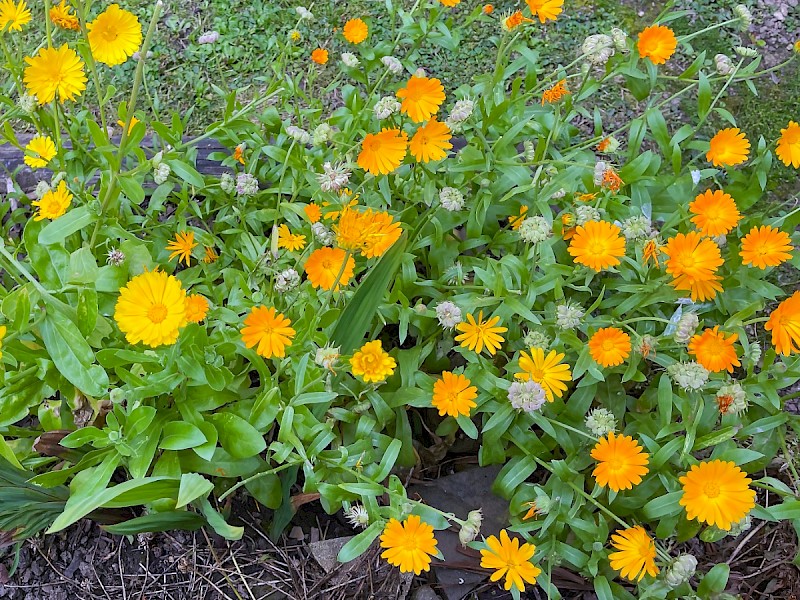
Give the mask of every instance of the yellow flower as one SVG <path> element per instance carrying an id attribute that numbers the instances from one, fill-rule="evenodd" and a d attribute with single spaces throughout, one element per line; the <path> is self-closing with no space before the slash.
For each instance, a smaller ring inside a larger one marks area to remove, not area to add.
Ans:
<path id="1" fill-rule="evenodd" d="M 545 357 L 545 351 L 541 348 L 535 347 L 530 349 L 530 354 L 524 351 L 520 352 L 519 366 L 522 372 L 514 374 L 515 378 L 525 381 L 532 380 L 541 385 L 545 391 L 548 402 L 554 402 L 554 396 L 561 398 L 567 389 L 565 382 L 573 380 L 569 365 L 561 362 L 565 358 L 565 354 L 551 350 Z"/>
<path id="2" fill-rule="evenodd" d="M 220 257 L 214 248 L 210 246 L 206 246 L 205 249 L 203 261 L 204 263 L 209 264 L 214 263 Z"/>
<path id="3" fill-rule="evenodd" d="M 702 237 L 700 233 L 690 232 L 686 234 L 679 233 L 669 240 L 662 250 L 669 258 L 666 262 L 666 271 L 674 277 L 671 283 L 676 290 L 690 291 L 693 300 L 704 300 L 713 298 L 722 288 L 719 282 L 720 278 L 716 274 L 716 269 L 724 263 L 718 245 L 711 240 Z"/>
<path id="4" fill-rule="evenodd" d="M 409 145 L 409 150 L 418 162 L 422 162 L 426 163 L 431 161 L 444 159 L 447 155 L 447 151 L 453 147 L 450 141 L 452 136 L 449 127 L 445 124 L 438 121 L 434 117 L 425 124 L 419 127 L 412 138 Z"/>
<path id="5" fill-rule="evenodd" d="M 755 505 L 756 492 L 748 487 L 751 481 L 735 463 L 716 459 L 693 465 L 686 475 L 679 478 L 684 493 L 679 501 L 680 505 L 686 507 L 687 519 L 695 519 L 726 531 L 731 530 L 731 525 L 742 520 Z"/>
<path id="6" fill-rule="evenodd" d="M 321 208 L 316 204 L 312 202 L 304 206 L 304 211 L 309 220 L 313 224 L 321 220 L 322 214 Z"/>
<path id="7" fill-rule="evenodd" d="M 186 325 L 186 293 L 178 279 L 161 271 L 146 272 L 131 279 L 126 286 L 120 289 L 120 295 L 115 308 L 114 318 L 129 343 L 134 344 L 141 342 L 150 347 L 175 344 L 180 328 Z"/>
<path id="8" fill-rule="evenodd" d="M 268 359 L 274 356 L 280 358 L 285 357 L 285 349 L 291 345 L 296 332 L 290 325 L 292 321 L 272 307 L 261 305 L 253 307 L 244 320 L 244 326 L 240 331 L 244 343 L 247 348 L 256 347 L 257 354 Z"/>
<path id="9" fill-rule="evenodd" d="M 130 124 L 128 128 L 128 134 L 130 134 L 135 126 L 136 124 L 140 122 L 135 116 L 132 116 L 131 119 Z M 117 125 L 122 128 L 124 128 L 126 122 L 121 119 L 117 121 Z"/>
<path id="10" fill-rule="evenodd" d="M 454 7 L 459 4 L 461 0 L 439 0 L 439 2 L 443 5 L 447 7 Z"/>
<path id="11" fill-rule="evenodd" d="M 80 31 L 80 26 L 78 18 L 72 14 L 71 7 L 67 4 L 66 0 L 62 0 L 59 5 L 55 4 L 51 7 L 49 14 L 50 18 L 54 25 L 63 29 L 75 31 Z"/>
<path id="12" fill-rule="evenodd" d="M 473 400 L 477 397 L 477 388 L 471 385 L 470 380 L 464 375 L 443 371 L 441 379 L 434 383 L 432 405 L 439 410 L 439 416 L 449 415 L 456 418 L 461 415 L 469 416 L 471 409 L 477 406 Z"/>
<path id="13" fill-rule="evenodd" d="M 326 64 L 329 59 L 329 54 L 327 50 L 320 48 L 318 48 L 311 52 L 311 60 L 315 63 L 322 65 Z"/>
<path id="14" fill-rule="evenodd" d="M 175 240 L 170 241 L 165 249 L 173 251 L 169 257 L 169 261 L 178 256 L 178 262 L 183 261 L 187 267 L 190 265 L 192 251 L 198 244 L 194 242 L 194 233 L 190 231 L 184 231 L 176 234 Z"/>
<path id="15" fill-rule="evenodd" d="M 568 248 L 568 253 L 574 257 L 574 262 L 588 267 L 596 271 L 600 271 L 620 264 L 619 258 L 625 254 L 625 239 L 620 233 L 620 228 L 613 224 L 605 221 L 589 221 L 582 226 L 578 226 Z"/>
<path id="16" fill-rule="evenodd" d="M 40 105 L 48 103 L 58 95 L 59 101 L 73 100 L 85 90 L 87 79 L 83 69 L 84 65 L 75 52 L 65 44 L 58 49 L 47 47 L 41 48 L 35 57 L 25 57 L 24 61 L 28 64 L 24 72 L 24 82 L 29 93 L 36 96 Z"/>
<path id="17" fill-rule="evenodd" d="M 564 79 L 544 91 L 542 95 L 541 104 L 544 105 L 547 103 L 554 103 L 558 101 L 563 97 L 571 93 L 565 88 L 566 80 Z"/>
<path id="18" fill-rule="evenodd" d="M 14 4 L 13 0 L 2 0 L 0 3 L 0 32 L 7 27 L 7 31 L 21 31 L 22 27 L 31 21 L 31 13 L 27 6 L 25 1 L 21 0 L 18 4 Z"/>
<path id="19" fill-rule="evenodd" d="M 30 140 L 25 149 L 24 163 L 33 168 L 43 168 L 57 155 L 56 147 L 53 141 L 49 136 L 37 135 Z"/>
<path id="20" fill-rule="evenodd" d="M 433 533 L 433 527 L 423 521 L 416 515 L 409 515 L 402 523 L 393 518 L 387 524 L 380 538 L 380 547 L 387 549 L 380 555 L 391 565 L 399 567 L 401 573 L 413 572 L 417 575 L 430 569 L 431 556 L 437 553 L 437 542 Z"/>
<path id="21" fill-rule="evenodd" d="M 340 287 L 348 284 L 354 273 L 355 262 L 352 256 L 348 256 L 346 266 L 344 262 L 347 254 L 343 249 L 323 247 L 312 252 L 305 264 L 304 268 L 309 280 L 314 288 L 321 288 L 326 291 L 331 289 L 336 284 L 335 290 L 338 291 Z"/>
<path id="22" fill-rule="evenodd" d="M 532 585 L 536 584 L 536 577 L 541 574 L 541 569 L 530 562 L 535 552 L 535 545 L 526 543 L 521 544 L 518 538 L 511 538 L 504 528 L 500 533 L 499 539 L 493 535 L 486 539 L 486 549 L 481 549 L 481 567 L 495 570 L 490 577 L 490 581 L 495 582 L 505 577 L 504 590 L 511 590 L 513 585 L 519 592 L 524 592 L 526 582 Z"/>
<path id="23" fill-rule="evenodd" d="M 727 128 L 720 131 L 712 137 L 709 143 L 709 150 L 706 155 L 706 159 L 712 162 L 713 166 L 734 166 L 742 163 L 747 160 L 750 147 L 750 143 L 743 132 L 736 128 Z"/>
<path id="24" fill-rule="evenodd" d="M 510 225 L 513 230 L 519 230 L 522 223 L 525 219 L 525 216 L 528 211 L 528 206 L 521 206 L 520 208 L 519 215 L 514 215 L 510 216 L 508 220 Z"/>
<path id="25" fill-rule="evenodd" d="M 278 231 L 278 248 L 284 248 L 290 251 L 302 250 L 306 244 L 306 236 L 298 234 L 293 234 L 285 224 L 280 224 Z"/>
<path id="26" fill-rule="evenodd" d="M 362 212 L 345 207 L 337 224 L 332 228 L 336 234 L 336 243 L 340 248 L 351 251 L 356 251 L 366 258 L 381 256 L 398 240 L 402 233 L 399 223 L 395 222 L 387 212 L 379 212 L 368 209 Z"/>
<path id="27" fill-rule="evenodd" d="M 483 322 L 483 312 L 480 311 L 477 322 L 472 314 L 467 314 L 468 323 L 459 323 L 456 328 L 461 334 L 455 337 L 455 341 L 461 342 L 461 346 L 474 351 L 479 355 L 485 346 L 489 354 L 493 356 L 500 347 L 504 340 L 501 334 L 507 331 L 506 327 L 497 326 L 500 321 L 500 316 L 495 316 Z"/>
<path id="28" fill-rule="evenodd" d="M 733 345 L 738 338 L 737 334 L 731 334 L 727 338 L 724 332 L 719 332 L 719 325 L 711 329 L 705 329 L 702 333 L 692 337 L 688 345 L 688 352 L 696 357 L 698 362 L 709 371 L 714 372 L 727 371 L 733 373 L 733 367 L 741 364 L 737 357 L 736 351 Z"/>
<path id="29" fill-rule="evenodd" d="M 631 528 L 617 531 L 612 537 L 612 546 L 619 551 L 609 555 L 610 566 L 619 572 L 624 577 L 632 581 L 639 581 L 647 574 L 654 576 L 659 573 L 659 568 L 655 565 L 656 551 L 655 543 L 647 534 L 642 526 L 637 525 Z"/>
<path id="30" fill-rule="evenodd" d="M 401 112 L 408 115 L 414 123 L 419 123 L 428 120 L 437 113 L 445 98 L 444 88 L 439 79 L 412 75 L 405 87 L 398 90 L 396 95 L 401 101 Z"/>
<path id="31" fill-rule="evenodd" d="M 533 15 L 538 17 L 541 23 L 544 23 L 549 20 L 556 20 L 558 16 L 562 12 L 564 0 L 526 0 L 526 2 Z"/>
<path id="32" fill-rule="evenodd" d="M 2 352 L 3 340 L 5 336 L 7 331 L 7 327 L 4 325 L 0 325 L 0 359 L 2 359 Z"/>
<path id="33" fill-rule="evenodd" d="M 695 215 L 691 220 L 705 236 L 714 237 L 730 233 L 736 226 L 741 218 L 740 214 L 733 198 L 728 194 L 720 190 L 708 190 L 700 194 L 689 205 L 689 211 Z"/>
<path id="34" fill-rule="evenodd" d="M 782 161 L 784 165 L 796 168 L 800 168 L 800 124 L 791 120 L 785 129 L 781 129 L 781 135 L 777 143 L 776 155 Z"/>
<path id="35" fill-rule="evenodd" d="M 351 369 L 353 375 L 359 377 L 366 382 L 380 382 L 392 375 L 396 366 L 396 361 L 388 353 L 384 351 L 380 340 L 375 340 L 364 344 L 350 359 Z"/>
<path id="36" fill-rule="evenodd" d="M 347 41 L 353 44 L 360 44 L 368 37 L 368 26 L 361 18 L 355 18 L 347 21 L 343 29 L 343 35 Z"/>
<path id="37" fill-rule="evenodd" d="M 199 323 L 206 317 L 209 307 L 208 300 L 200 294 L 187 295 L 186 302 L 186 317 L 188 322 L 193 323 Z"/>
<path id="38" fill-rule="evenodd" d="M 592 336 L 588 343 L 591 355 L 594 360 L 604 367 L 610 367 L 622 364 L 626 358 L 630 355 L 631 347 L 630 336 L 626 333 L 616 327 L 600 328 Z"/>
<path id="39" fill-rule="evenodd" d="M 637 49 L 641 58 L 648 58 L 656 65 L 663 64 L 673 55 L 677 47 L 677 40 L 673 31 L 668 27 L 661 25 L 654 25 L 644 29 L 639 35 L 637 42 Z"/>
<path id="40" fill-rule="evenodd" d="M 763 270 L 770 266 L 776 266 L 787 260 L 791 260 L 793 247 L 790 236 L 785 232 L 771 226 L 752 227 L 750 232 L 742 239 L 740 254 L 743 264 L 757 267 Z"/>
<path id="41" fill-rule="evenodd" d="M 610 432 L 607 437 L 601 438 L 592 450 L 590 456 L 599 462 L 592 474 L 599 486 L 608 487 L 615 492 L 625 489 L 630 489 L 642 481 L 642 477 L 648 473 L 648 454 L 643 452 L 641 446 L 631 436 L 619 435 L 615 436 L 614 432 Z"/>
<path id="42" fill-rule="evenodd" d="M 34 200 L 31 204 L 39 209 L 33 221 L 47 219 L 55 219 L 65 214 L 71 203 L 73 197 L 67 188 L 65 181 L 61 180 L 56 189 L 51 189 L 46 192 L 40 200 Z"/>
<path id="43" fill-rule="evenodd" d="M 92 55 L 96 60 L 109 66 L 115 66 L 123 63 L 138 50 L 142 42 L 142 35 L 141 26 L 136 16 L 132 13 L 121 8 L 116 4 L 111 4 L 91 22 L 87 24 L 88 38 Z"/>
<path id="44" fill-rule="evenodd" d="M 800 291 L 795 291 L 793 295 L 780 303 L 772 312 L 765 326 L 765 330 L 773 332 L 771 340 L 777 352 L 783 355 L 789 355 L 793 353 L 800 353 Z"/>
<path id="45" fill-rule="evenodd" d="M 379 134 L 367 134 L 362 143 L 362 149 L 357 159 L 358 166 L 374 175 L 390 173 L 399 167 L 406 155 L 408 143 L 408 137 L 406 133 L 396 129 L 384 128 Z"/>

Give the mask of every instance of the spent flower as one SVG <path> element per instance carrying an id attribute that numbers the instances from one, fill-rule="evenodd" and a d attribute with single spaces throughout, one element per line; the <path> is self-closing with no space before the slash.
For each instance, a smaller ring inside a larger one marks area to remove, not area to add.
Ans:
<path id="1" fill-rule="evenodd" d="M 439 197 L 442 207 L 451 212 L 456 212 L 462 210 L 464 207 L 464 198 L 462 193 L 458 189 L 451 187 L 443 187 L 439 193 Z"/>
<path id="2" fill-rule="evenodd" d="M 552 230 L 550 225 L 544 217 L 540 216 L 533 216 L 523 220 L 518 230 L 519 235 L 522 240 L 531 244 L 536 244 L 546 241 L 552 234 Z"/>
<path id="3" fill-rule="evenodd" d="M 594 436 L 602 437 L 616 430 L 616 419 L 613 413 L 607 409 L 603 408 L 596 408 L 589 413 L 585 419 L 585 426 Z"/>
<path id="4" fill-rule="evenodd" d="M 585 311 L 577 305 L 568 302 L 565 304 L 558 305 L 556 309 L 556 324 L 560 329 L 565 330 L 574 329 L 580 326 L 585 315 Z"/>
<path id="5" fill-rule="evenodd" d="M 514 409 L 532 413 L 540 409 L 546 403 L 546 392 L 542 385 L 531 379 L 526 381 L 516 381 L 511 384 L 508 391 L 508 398 L 511 405 Z"/>
<path id="6" fill-rule="evenodd" d="M 437 304 L 435 310 L 438 321 L 441 326 L 446 329 L 453 329 L 457 325 L 463 321 L 461 309 L 457 305 L 450 301 L 444 301 Z"/>
<path id="7" fill-rule="evenodd" d="M 236 184 L 235 188 L 238 195 L 245 197 L 254 196 L 258 191 L 259 185 L 256 177 L 247 173 L 239 173 L 236 178 Z"/>
<path id="8" fill-rule="evenodd" d="M 667 367 L 667 372 L 671 379 L 684 390 L 689 391 L 695 391 L 699 390 L 707 383 L 710 373 L 705 367 L 696 362 L 678 362 Z"/>

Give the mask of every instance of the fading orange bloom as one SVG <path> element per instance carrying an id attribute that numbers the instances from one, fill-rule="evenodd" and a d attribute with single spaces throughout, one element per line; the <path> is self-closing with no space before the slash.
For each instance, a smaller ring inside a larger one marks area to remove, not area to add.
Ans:
<path id="1" fill-rule="evenodd" d="M 581 202 L 588 202 L 596 198 L 597 197 L 597 193 L 595 191 L 594 193 L 590 193 L 580 194 L 574 199 Z"/>
<path id="2" fill-rule="evenodd" d="M 643 250 L 642 262 L 646 266 L 651 259 L 657 268 L 660 268 L 660 265 L 658 256 L 663 251 L 661 246 L 657 240 L 650 239 L 645 244 Z"/>
<path id="3" fill-rule="evenodd" d="M 541 103 L 543 106 L 547 103 L 555 103 L 565 96 L 571 93 L 565 88 L 566 80 L 562 79 L 556 84 L 543 92 Z"/>
<path id="4" fill-rule="evenodd" d="M 717 402 L 720 414 L 723 415 L 727 414 L 734 399 L 732 395 L 719 395 L 715 397 Z"/>
<path id="5" fill-rule="evenodd" d="M 525 23 L 531 23 L 535 21 L 526 17 L 520 11 L 516 11 L 503 18 L 502 22 L 502 26 L 504 30 L 508 31 L 512 31 L 521 25 Z"/>
<path id="6" fill-rule="evenodd" d="M 604 171 L 601 183 L 601 187 L 608 189 L 615 192 L 619 191 L 619 190 L 624 183 L 622 179 L 619 176 L 612 168 L 609 168 Z"/>
<path id="7" fill-rule="evenodd" d="M 528 507 L 528 510 L 524 516 L 522 517 L 523 521 L 537 516 L 538 512 L 537 506 L 535 501 L 524 502 L 523 507 Z"/>
<path id="8" fill-rule="evenodd" d="M 520 208 L 519 215 L 514 215 L 510 216 L 508 220 L 510 225 L 513 230 L 518 230 L 525 218 L 525 216 L 528 211 L 528 206 L 521 206 Z"/>
<path id="9" fill-rule="evenodd" d="M 604 138 L 597 146 L 597 150 L 604 153 L 610 146 L 611 142 L 610 138 Z"/>
<path id="10" fill-rule="evenodd" d="M 241 165 L 245 165 L 245 161 L 243 157 L 244 149 L 244 144 L 236 145 L 233 155 L 234 160 L 238 161 Z"/>

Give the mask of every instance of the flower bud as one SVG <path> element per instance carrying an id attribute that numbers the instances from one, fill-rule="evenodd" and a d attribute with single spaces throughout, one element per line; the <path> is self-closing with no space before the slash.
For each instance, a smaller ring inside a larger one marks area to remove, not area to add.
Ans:
<path id="1" fill-rule="evenodd" d="M 544 217 L 538 216 L 535 216 L 524 219 L 519 228 L 518 233 L 521 239 L 526 242 L 532 244 L 536 244 L 547 240 L 552 234 L 551 226 Z"/>
<path id="2" fill-rule="evenodd" d="M 723 54 L 716 54 L 714 58 L 715 64 L 716 69 L 719 74 L 723 76 L 728 76 L 735 72 L 736 68 L 729 57 Z"/>
<path id="3" fill-rule="evenodd" d="M 697 560 L 693 555 L 687 554 L 682 554 L 673 560 L 667 569 L 665 574 L 664 579 L 668 586 L 674 589 L 687 582 L 694 575 L 697 565 Z"/>
<path id="4" fill-rule="evenodd" d="M 540 331 L 533 330 L 527 332 L 523 340 L 524 344 L 529 348 L 538 348 L 547 349 L 550 344 L 550 340 L 547 335 Z"/>
<path id="5" fill-rule="evenodd" d="M 628 50 L 627 45 L 627 41 L 628 37 L 627 33 L 620 29 L 615 27 L 611 31 L 611 36 L 616 50 L 622 53 L 626 53 Z"/>
<path id="6" fill-rule="evenodd" d="M 604 408 L 596 408 L 589 413 L 585 420 L 585 426 L 591 433 L 599 437 L 602 437 L 616 430 L 616 420 L 612 412 Z"/>
<path id="7" fill-rule="evenodd" d="M 676 325 L 676 330 L 673 337 L 676 343 L 681 344 L 687 344 L 694 334 L 696 329 L 699 324 L 699 319 L 696 313 L 692 312 L 687 312 L 682 314 Z"/>
<path id="8" fill-rule="evenodd" d="M 701 389 L 707 382 L 710 374 L 708 370 L 697 362 L 678 362 L 667 367 L 667 372 L 671 379 L 684 390 L 689 391 L 695 391 Z"/>
<path id="9" fill-rule="evenodd" d="M 482 520 L 482 513 L 480 508 L 469 513 L 467 519 L 462 526 L 459 532 L 459 539 L 463 547 L 476 539 L 480 531 Z"/>
<path id="10" fill-rule="evenodd" d="M 233 192 L 235 188 L 236 184 L 234 178 L 232 174 L 226 172 L 221 175 L 220 180 L 220 187 L 222 191 L 229 194 Z"/>
<path id="11" fill-rule="evenodd" d="M 742 4 L 734 6 L 733 12 L 735 16 L 739 19 L 739 26 L 740 30 L 745 31 L 749 29 L 753 22 L 753 16 L 748 7 Z"/>
<path id="12" fill-rule="evenodd" d="M 754 58 L 758 57 L 758 51 L 755 49 L 741 46 L 737 46 L 734 50 L 738 54 L 743 57 L 748 58 Z"/>

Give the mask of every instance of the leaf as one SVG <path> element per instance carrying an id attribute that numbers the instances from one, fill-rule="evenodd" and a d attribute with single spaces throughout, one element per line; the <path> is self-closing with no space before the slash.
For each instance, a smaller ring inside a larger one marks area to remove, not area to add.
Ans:
<path id="1" fill-rule="evenodd" d="M 368 549 L 383 530 L 384 525 L 381 521 L 376 521 L 371 524 L 362 532 L 355 536 L 342 547 L 337 556 L 337 560 L 342 563 L 348 562 L 356 558 L 362 554 Z"/>
<path id="2" fill-rule="evenodd" d="M 226 522 L 222 515 L 214 509 L 207 499 L 201 499 L 197 504 L 205 517 L 208 523 L 214 530 L 218 534 L 224 538 L 230 540 L 238 540 L 242 538 L 245 528 L 232 526 Z"/>
<path id="3" fill-rule="evenodd" d="M 189 423 L 182 421 L 173 421 L 166 424 L 164 428 L 162 440 L 158 447 L 165 450 L 180 450 L 187 449 L 202 445 L 207 441 L 205 436 L 199 428 Z"/>
<path id="4" fill-rule="evenodd" d="M 209 420 L 213 423 L 217 430 L 219 437 L 219 443 L 233 458 L 249 458 L 257 455 L 266 449 L 266 442 L 262 434 L 245 420 L 230 413 L 220 413 L 207 416 Z"/>
<path id="5" fill-rule="evenodd" d="M 266 507 L 274 510 L 280 507 L 282 500 L 282 488 L 280 479 L 275 473 L 270 473 L 250 480 L 244 486 L 255 499 Z"/>
<path id="6" fill-rule="evenodd" d="M 128 520 L 118 524 L 102 526 L 104 530 L 115 535 L 132 535 L 149 532 L 151 533 L 169 531 L 178 529 L 186 531 L 195 531 L 207 523 L 204 518 L 196 513 L 187 511 L 168 511 L 154 513 Z"/>
<path id="7" fill-rule="evenodd" d="M 702 598 L 709 598 L 713 594 L 721 593 L 725 589 L 730 573 L 730 566 L 724 562 L 716 565 L 704 576 L 697 589 L 698 596 Z"/>
<path id="8" fill-rule="evenodd" d="M 676 514 L 684 509 L 678 503 L 683 494 L 683 491 L 676 491 L 655 498 L 647 503 L 643 508 L 643 513 L 647 519 L 653 520 Z"/>
<path id="9" fill-rule="evenodd" d="M 187 163 L 176 159 L 169 159 L 165 161 L 170 167 L 173 172 L 180 178 L 186 182 L 196 187 L 204 187 L 205 183 L 200 173 L 193 167 Z"/>
<path id="10" fill-rule="evenodd" d="M 56 219 L 49 223 L 40 231 L 38 239 L 39 243 L 43 245 L 49 245 L 61 242 L 68 236 L 92 224 L 97 216 L 89 212 L 89 207 L 82 206 L 69 211 L 64 215 Z"/>
<path id="11" fill-rule="evenodd" d="M 178 509 L 183 507 L 199 498 L 204 498 L 214 489 L 214 484 L 198 474 L 194 473 L 185 473 L 181 475 L 177 501 L 175 508 Z"/>
<path id="12" fill-rule="evenodd" d="M 394 439 L 390 443 L 383 455 L 377 471 L 372 478 L 373 479 L 378 482 L 382 481 L 387 477 L 394 466 L 398 456 L 402 448 L 402 441 L 398 439 Z"/>
<path id="13" fill-rule="evenodd" d="M 0 436 L 0 457 L 4 458 L 7 461 L 15 467 L 19 469 L 24 470 L 24 468 L 19 461 L 11 448 L 5 440 L 1 434 Z"/>

